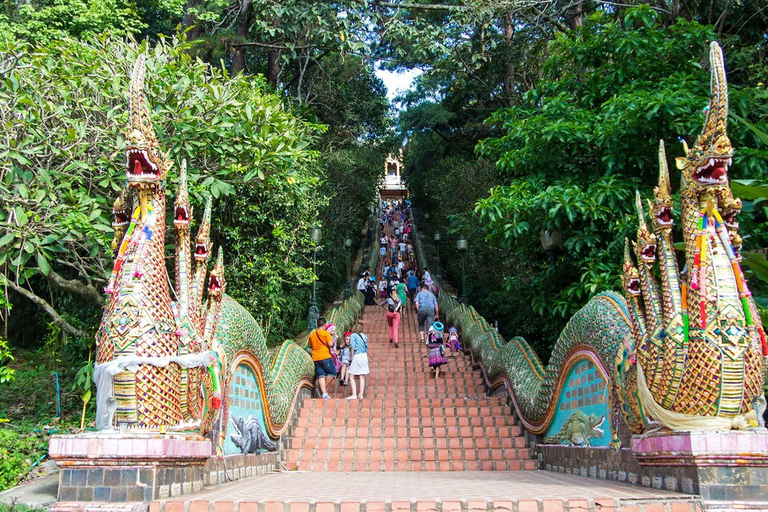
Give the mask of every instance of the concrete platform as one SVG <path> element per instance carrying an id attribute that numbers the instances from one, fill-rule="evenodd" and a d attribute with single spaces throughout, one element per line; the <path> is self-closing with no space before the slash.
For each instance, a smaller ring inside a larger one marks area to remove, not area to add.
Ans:
<path id="1" fill-rule="evenodd" d="M 351 472 L 328 473 L 288 472 L 251 478 L 205 490 L 200 493 L 179 498 L 155 501 L 150 504 L 150 512 L 291 512 L 490 512 L 494 511 L 519 512 L 593 511 L 658 512 L 692 512 L 702 510 L 698 497 L 629 485 L 611 481 L 538 471 L 467 471 L 463 472 Z"/>

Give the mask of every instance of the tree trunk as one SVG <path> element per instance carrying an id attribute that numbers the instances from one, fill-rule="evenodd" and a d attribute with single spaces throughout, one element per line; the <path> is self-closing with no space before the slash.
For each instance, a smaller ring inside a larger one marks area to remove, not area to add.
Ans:
<path id="1" fill-rule="evenodd" d="M 516 83 L 515 72 L 515 62 L 512 54 L 513 48 L 514 28 L 511 13 L 504 13 L 503 19 L 505 42 L 507 47 L 506 62 L 507 60 L 504 82 L 504 88 L 506 99 L 505 104 L 512 107 L 515 103 L 515 87 Z"/>
<path id="2" fill-rule="evenodd" d="M 283 50 L 276 48 L 269 49 L 268 57 L 267 82 L 277 88 L 280 71 L 280 58 Z M 281 20 L 279 16 L 273 20 L 272 26 L 276 28 L 279 26 Z"/>
<path id="3" fill-rule="evenodd" d="M 570 30 L 575 30 L 583 25 L 583 5 L 581 1 L 577 1 L 573 6 L 571 6 L 568 10 L 566 14 L 566 22 Z"/>
<path id="4" fill-rule="evenodd" d="M 239 41 L 246 41 L 248 35 L 252 17 L 251 0 L 242 0 L 241 9 L 238 18 L 237 35 Z M 245 56 L 246 46 L 233 46 L 232 55 L 232 75 L 243 71 L 245 67 Z"/>
<path id="5" fill-rule="evenodd" d="M 182 21 L 182 30 L 188 30 L 187 35 L 188 40 L 195 40 L 202 36 L 202 26 L 198 23 L 196 14 L 197 14 L 198 9 L 204 5 L 204 0 L 187 0 L 184 10 Z"/>

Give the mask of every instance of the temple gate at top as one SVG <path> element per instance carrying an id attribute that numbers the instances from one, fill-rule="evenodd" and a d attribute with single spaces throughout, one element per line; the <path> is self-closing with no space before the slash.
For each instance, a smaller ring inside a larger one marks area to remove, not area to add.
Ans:
<path id="1" fill-rule="evenodd" d="M 384 201 L 395 199 L 401 200 L 408 197 L 407 185 L 402 176 L 403 163 L 402 162 L 402 150 L 398 156 L 390 155 L 386 158 L 384 166 L 384 174 L 379 180 L 379 191 L 381 199 Z"/>

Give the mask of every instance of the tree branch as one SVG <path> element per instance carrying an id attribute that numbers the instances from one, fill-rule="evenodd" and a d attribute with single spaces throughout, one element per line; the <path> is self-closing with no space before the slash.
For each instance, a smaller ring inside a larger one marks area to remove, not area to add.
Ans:
<path id="1" fill-rule="evenodd" d="M 71 335 L 79 337 L 90 337 L 89 333 L 73 326 L 62 317 L 47 301 L 28 290 L 5 278 L 5 276 L 0 276 L 0 280 L 7 286 L 32 302 L 42 309 L 47 314 L 53 319 L 53 324 L 59 327 L 64 331 Z"/>
<path id="2" fill-rule="evenodd" d="M 98 289 L 91 285 L 87 285 L 75 280 L 69 280 L 64 278 L 51 269 L 48 278 L 49 282 L 57 288 L 63 291 L 77 295 L 85 299 L 89 302 L 97 306 L 103 306 L 104 300 Z"/>

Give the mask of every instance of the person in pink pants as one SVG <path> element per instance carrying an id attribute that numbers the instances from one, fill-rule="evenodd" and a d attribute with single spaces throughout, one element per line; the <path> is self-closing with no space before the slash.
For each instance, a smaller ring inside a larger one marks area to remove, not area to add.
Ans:
<path id="1" fill-rule="evenodd" d="M 393 289 L 389 298 L 387 298 L 381 305 L 387 308 L 386 316 L 387 320 L 390 343 L 394 343 L 395 348 L 399 346 L 399 324 L 403 305 L 397 293 L 396 289 Z"/>

